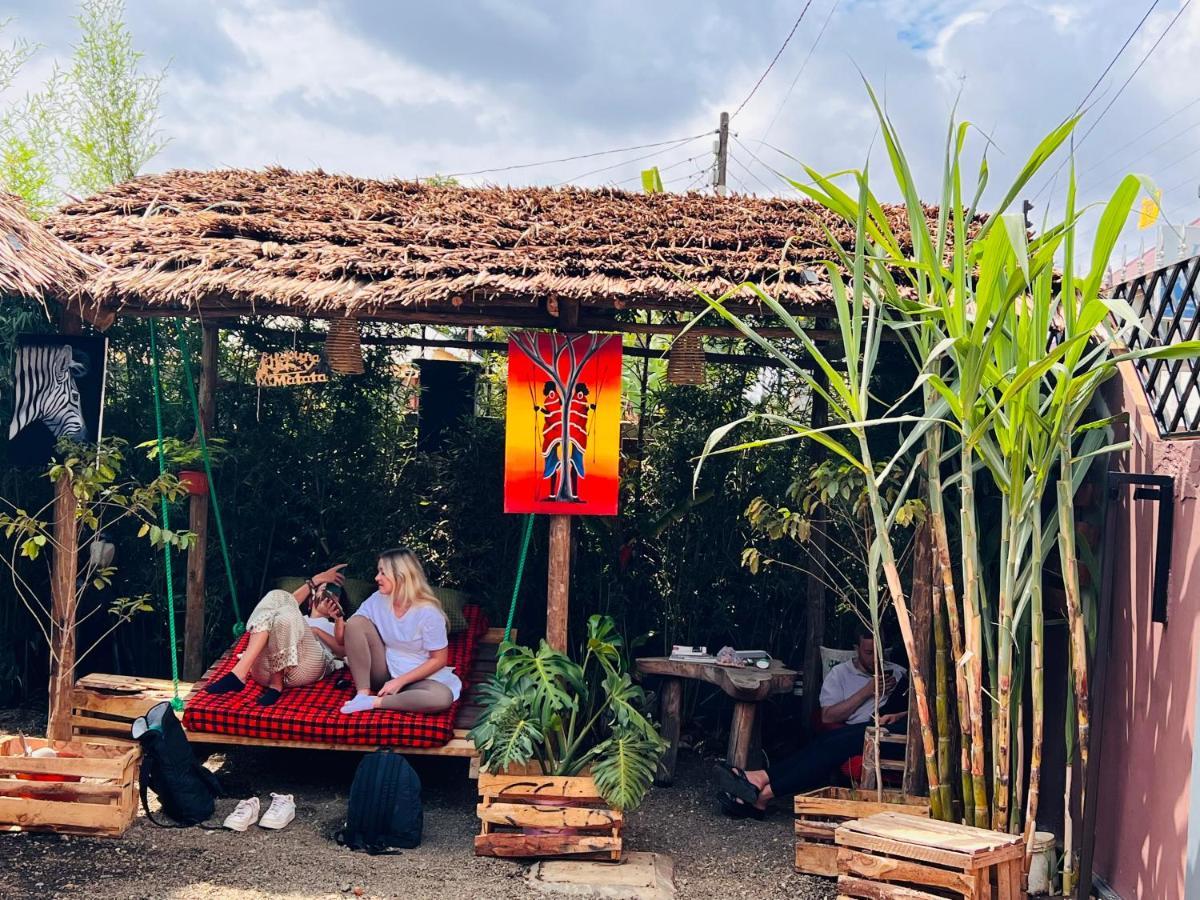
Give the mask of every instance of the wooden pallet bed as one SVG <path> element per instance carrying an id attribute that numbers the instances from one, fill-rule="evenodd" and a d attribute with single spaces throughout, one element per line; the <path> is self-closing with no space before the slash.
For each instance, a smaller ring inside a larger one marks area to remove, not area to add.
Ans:
<path id="1" fill-rule="evenodd" d="M 131 723 L 155 704 L 174 697 L 171 680 L 101 674 L 85 675 L 74 684 L 71 703 L 71 726 L 74 739 L 111 738 L 129 738 Z M 480 638 L 469 678 L 469 685 L 455 718 L 453 736 L 447 744 L 434 748 L 400 747 L 405 754 L 466 758 L 470 760 L 470 778 L 478 777 L 478 755 L 467 734 L 480 714 L 478 695 L 481 686 L 490 680 L 495 671 L 498 649 L 503 637 L 503 628 L 491 628 Z M 204 744 L 356 751 L 371 751 L 376 746 L 299 740 L 273 740 L 203 732 L 189 732 L 189 738 L 193 743 Z M 200 681 L 180 684 L 180 694 L 186 701 L 206 685 L 208 675 L 219 667 L 223 660 L 218 660 Z"/>

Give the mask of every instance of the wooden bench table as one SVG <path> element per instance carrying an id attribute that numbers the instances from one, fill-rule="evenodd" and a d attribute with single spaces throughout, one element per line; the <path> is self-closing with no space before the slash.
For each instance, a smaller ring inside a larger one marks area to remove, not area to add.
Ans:
<path id="1" fill-rule="evenodd" d="M 662 676 L 660 712 L 663 736 L 670 744 L 660 763 L 656 783 L 665 786 L 673 783 L 681 725 L 682 703 L 682 680 L 686 678 L 705 682 L 719 688 L 735 700 L 726 758 L 728 764 L 744 769 L 749 768 L 758 704 L 773 694 L 786 694 L 792 692 L 798 673 L 773 660 L 768 668 L 722 666 L 714 663 L 678 661 L 663 657 L 646 657 L 634 661 L 639 674 Z"/>

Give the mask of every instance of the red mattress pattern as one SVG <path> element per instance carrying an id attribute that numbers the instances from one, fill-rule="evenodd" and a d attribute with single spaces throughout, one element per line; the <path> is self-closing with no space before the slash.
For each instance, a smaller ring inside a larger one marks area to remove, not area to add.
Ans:
<path id="1" fill-rule="evenodd" d="M 355 745 L 434 748 L 445 745 L 453 736 L 454 722 L 461 699 L 441 713 L 415 713 L 379 710 L 343 715 L 339 708 L 353 696 L 354 688 L 348 669 L 343 669 L 308 687 L 286 689 L 274 706 L 262 707 L 255 702 L 263 689 L 252 682 L 240 692 L 215 695 L 200 691 L 187 702 L 183 720 L 186 730 L 280 741 L 301 741 Z M 463 682 L 463 696 L 467 691 L 468 679 L 479 640 L 488 628 L 486 616 L 478 606 L 465 606 L 463 612 L 469 627 L 449 636 L 449 663 Z M 214 681 L 232 669 L 248 637 L 244 635 L 210 675 Z"/>

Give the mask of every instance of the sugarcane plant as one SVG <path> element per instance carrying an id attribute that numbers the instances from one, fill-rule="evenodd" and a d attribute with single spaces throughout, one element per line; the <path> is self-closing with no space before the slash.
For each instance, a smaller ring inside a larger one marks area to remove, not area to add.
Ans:
<path id="1" fill-rule="evenodd" d="M 593 615 L 588 619 L 586 644 L 581 664 L 542 641 L 536 649 L 507 641 L 501 644 L 495 676 L 483 689 L 483 711 L 469 735 L 488 771 L 499 772 L 536 762 L 545 775 L 573 776 L 589 769 L 600 795 L 615 809 L 630 810 L 639 806 L 649 788 L 666 745 L 646 711 L 646 698 L 641 688 L 632 682 L 625 643 L 610 616 Z"/>
<path id="2" fill-rule="evenodd" d="M 1109 442 L 1110 421 L 1093 415 L 1095 394 L 1121 363 L 1143 357 L 1178 358 L 1200 355 L 1200 341 L 1129 351 L 1124 338 L 1140 324 L 1128 303 L 1103 294 L 1108 259 L 1140 192 L 1155 190 L 1147 178 L 1126 175 L 1100 210 L 1087 267 L 1077 274 L 1075 244 L 1087 210 L 1076 209 L 1074 167 L 1069 168 L 1063 218 L 1031 234 L 1021 214 L 1010 211 L 1023 189 L 1068 140 L 1078 119 L 1067 119 L 1040 141 L 986 217 L 977 211 L 990 177 L 985 151 L 970 191 L 964 190 L 964 157 L 971 126 L 952 120 L 947 135 L 939 208 L 924 207 L 896 129 L 868 85 L 895 182 L 907 213 L 907 232 L 897 233 L 864 168 L 827 176 L 809 168 L 794 187 L 853 227 L 854 247 L 844 247 L 828 232 L 832 261 L 826 265 L 845 359 L 838 369 L 763 285 L 747 284 L 709 301 L 709 307 L 817 392 L 825 391 L 784 349 L 728 310 L 728 299 L 749 292 L 792 331 L 829 381 L 830 427 L 818 428 L 776 416 L 780 436 L 721 448 L 728 453 L 795 439 L 811 440 L 860 469 L 877 488 L 904 454 L 920 448 L 924 480 L 917 488 L 928 510 L 936 573 L 934 645 L 948 655 L 934 689 L 954 692 L 954 701 L 938 696 L 933 721 L 890 540 L 895 510 L 872 496 L 872 513 L 879 524 L 868 565 L 881 567 L 909 655 L 933 815 L 1025 835 L 1029 853 L 1036 827 L 1045 726 L 1043 566 L 1057 549 L 1067 601 L 1075 716 L 1063 737 L 1080 784 L 1086 772 L 1089 717 L 1087 599 L 1079 587 L 1074 496 L 1093 461 L 1128 445 Z M 919 393 L 924 407 L 920 416 L 868 410 L 869 387 L 883 329 L 896 334 L 912 358 L 914 377 L 906 397 Z M 873 463 L 865 432 L 882 423 L 903 429 L 896 452 L 880 470 Z M 1073 810 L 1068 798 L 1064 884 L 1073 882 L 1072 819 L 1083 814 L 1086 797 Z M 957 499 L 958 566 L 951 554 L 951 521 L 944 512 L 948 496 Z M 714 431 L 699 459 L 716 451 L 744 418 Z M 999 522 L 977 500 L 980 483 L 999 496 Z M 1024 760 L 1021 734 L 1029 721 L 1032 753 Z M 999 560 L 995 574 L 983 572 L 984 559 Z M 1032 693 L 1028 711 L 1021 700 L 1026 680 Z M 838 185 L 842 177 L 852 178 L 853 194 Z"/>

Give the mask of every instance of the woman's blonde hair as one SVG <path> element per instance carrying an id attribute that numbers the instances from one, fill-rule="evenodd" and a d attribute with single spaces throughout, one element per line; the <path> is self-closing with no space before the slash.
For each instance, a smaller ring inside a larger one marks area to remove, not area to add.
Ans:
<path id="1" fill-rule="evenodd" d="M 379 563 L 383 571 L 394 583 L 396 592 L 391 599 L 396 600 L 398 595 L 411 606 L 424 605 L 432 605 L 446 618 L 441 602 L 432 589 L 420 560 L 412 550 L 407 548 L 395 548 L 383 552 L 379 557 Z"/>

